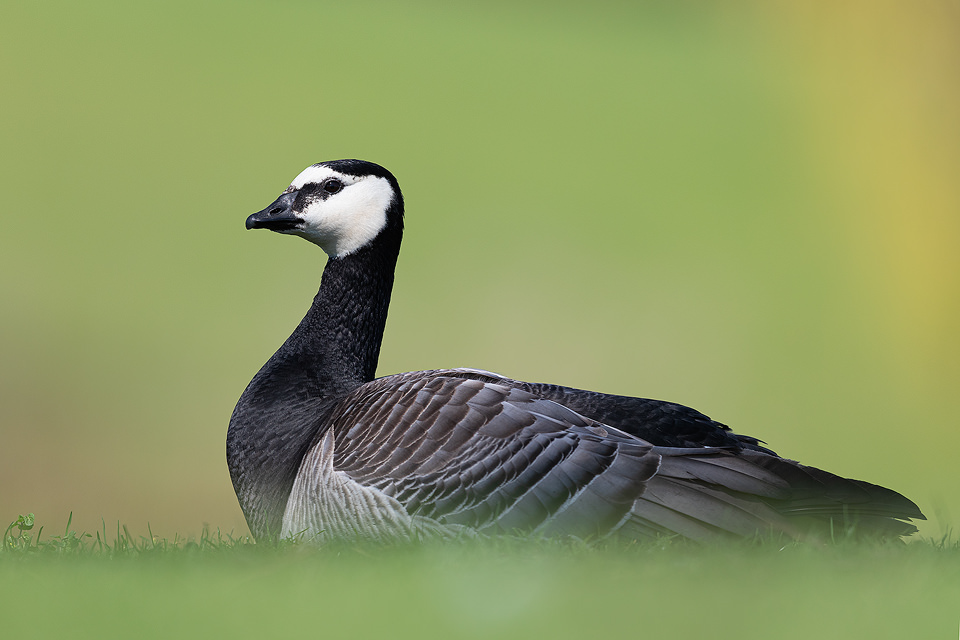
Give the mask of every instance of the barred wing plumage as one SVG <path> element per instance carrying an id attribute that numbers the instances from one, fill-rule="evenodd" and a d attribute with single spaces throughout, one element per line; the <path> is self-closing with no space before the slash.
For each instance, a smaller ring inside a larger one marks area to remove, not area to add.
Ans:
<path id="1" fill-rule="evenodd" d="M 382 510 L 402 506 L 407 515 L 455 529 L 460 526 L 488 533 L 527 531 L 591 536 L 602 535 L 620 524 L 659 466 L 659 458 L 648 443 L 604 426 L 555 403 L 488 378 L 467 376 L 460 370 L 407 373 L 378 379 L 361 387 L 339 403 L 329 424 L 335 440 L 332 462 L 339 484 L 349 478 L 358 493 L 377 492 L 376 509 L 366 506 L 357 510 L 357 533 L 364 536 L 370 528 L 363 523 L 382 517 Z M 329 515 L 321 513 L 323 501 L 311 493 L 324 491 L 323 468 L 316 453 L 323 448 L 326 434 L 318 435 L 300 469 L 287 509 L 289 515 L 316 505 L 313 519 L 285 518 L 285 532 L 301 527 L 310 535 L 319 534 L 310 527 L 326 528 Z"/>
<path id="2" fill-rule="evenodd" d="M 829 529 L 831 520 L 854 516 L 883 524 L 890 534 L 913 529 L 900 520 L 914 505 L 894 492 L 866 483 L 846 479 L 759 451 L 713 447 L 677 448 L 656 446 L 512 384 L 512 380 L 473 370 L 457 369 L 406 373 L 374 380 L 348 395 L 333 412 L 329 429 L 317 436 L 301 466 L 284 518 L 284 532 L 323 537 L 413 538 L 428 535 L 457 535 L 463 532 L 564 534 L 593 538 L 615 533 L 632 538 L 676 534 L 699 540 L 777 530 L 794 538 L 812 532 Z"/>

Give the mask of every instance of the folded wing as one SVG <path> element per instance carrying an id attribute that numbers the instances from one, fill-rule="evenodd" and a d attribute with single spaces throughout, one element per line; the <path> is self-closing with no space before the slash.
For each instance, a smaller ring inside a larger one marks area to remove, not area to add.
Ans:
<path id="1" fill-rule="evenodd" d="M 405 373 L 376 380 L 348 395 L 335 410 L 328 430 L 318 435 L 302 464 L 284 516 L 284 532 L 314 535 L 407 538 L 428 534 L 525 532 L 597 537 L 613 533 L 628 538 L 676 534 L 699 541 L 728 536 L 747 537 L 774 530 L 795 538 L 827 533 L 852 523 L 885 536 L 905 535 L 916 528 L 903 520 L 923 517 L 915 505 L 901 495 L 878 486 L 843 478 L 775 456 L 761 448 L 656 446 L 494 375 L 467 369 Z"/>

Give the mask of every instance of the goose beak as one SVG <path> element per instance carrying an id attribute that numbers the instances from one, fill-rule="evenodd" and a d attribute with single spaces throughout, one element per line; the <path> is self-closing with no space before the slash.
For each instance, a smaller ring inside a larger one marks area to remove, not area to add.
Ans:
<path id="1" fill-rule="evenodd" d="M 297 229 L 305 221 L 293 212 L 293 207 L 297 192 L 293 191 L 282 195 L 266 208 L 249 216 L 246 220 L 246 229 L 267 229 L 279 232 L 291 231 Z"/>

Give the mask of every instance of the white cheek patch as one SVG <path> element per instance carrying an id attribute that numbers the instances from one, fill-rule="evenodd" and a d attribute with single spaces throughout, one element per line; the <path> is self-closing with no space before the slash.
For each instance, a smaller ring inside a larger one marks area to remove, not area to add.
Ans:
<path id="1" fill-rule="evenodd" d="M 318 245 L 331 257 L 341 257 L 354 252 L 369 243 L 383 230 L 387 222 L 387 211 L 394 197 L 394 192 L 389 182 L 384 178 L 373 176 L 359 177 L 344 175 L 323 166 L 308 168 L 295 179 L 293 185 L 317 182 L 334 175 L 346 185 L 343 190 L 324 199 L 315 199 L 300 214 L 305 222 L 303 229 L 296 234 Z"/>

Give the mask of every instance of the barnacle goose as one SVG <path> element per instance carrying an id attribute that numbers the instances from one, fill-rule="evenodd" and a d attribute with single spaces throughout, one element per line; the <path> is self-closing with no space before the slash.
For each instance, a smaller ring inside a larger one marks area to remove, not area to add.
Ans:
<path id="1" fill-rule="evenodd" d="M 823 536 L 855 525 L 855 531 L 893 539 L 917 531 L 909 520 L 925 518 L 914 502 L 889 489 L 835 475 L 782 458 L 753 438 L 741 435 L 689 407 L 657 400 L 611 395 L 547 384 L 523 382 L 480 370 L 458 369 L 410 372 L 374 379 L 402 236 L 404 206 L 397 180 L 382 166 L 358 160 L 338 160 L 308 166 L 270 206 L 248 217 L 245 226 L 304 237 L 328 254 L 319 291 L 301 323 L 247 386 L 232 415 L 227 436 L 227 457 L 233 484 L 250 529 L 258 541 L 298 535 L 313 541 L 357 537 L 378 540 L 401 540 L 432 536 L 521 533 L 626 538 L 673 535 L 701 541 L 769 533 L 802 539 Z"/>

